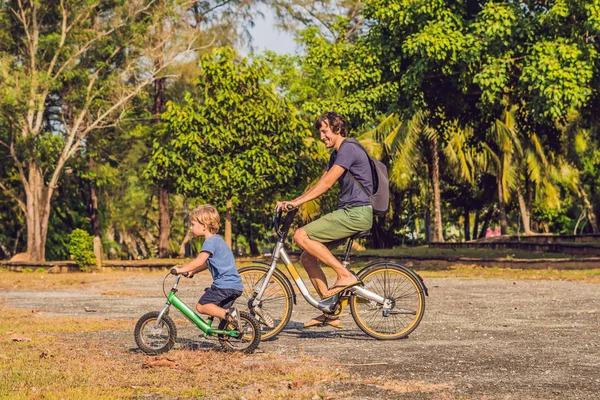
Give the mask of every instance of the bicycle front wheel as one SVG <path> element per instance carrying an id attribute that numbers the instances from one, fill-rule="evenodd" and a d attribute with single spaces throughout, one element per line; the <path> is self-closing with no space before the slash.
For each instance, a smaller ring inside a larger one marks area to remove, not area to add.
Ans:
<path id="1" fill-rule="evenodd" d="M 369 291 L 375 293 L 389 301 L 388 307 L 374 301 L 355 295 L 351 296 L 350 303 L 352 316 L 359 328 L 368 335 L 377 339 L 384 340 L 400 339 L 406 337 L 417 328 L 423 316 L 425 308 L 425 300 L 423 291 L 418 281 L 408 272 L 404 268 L 389 262 L 382 262 L 374 265 L 362 273 L 359 277 L 364 283 L 364 288 Z"/>
<path id="2" fill-rule="evenodd" d="M 135 327 L 134 332 L 135 342 L 142 351 L 147 354 L 157 354 L 169 351 L 175 343 L 177 336 L 177 330 L 174 322 L 168 315 L 164 314 L 161 319 L 160 323 L 156 324 L 160 312 L 154 311 L 143 315 L 138 321 Z"/>
<path id="3" fill-rule="evenodd" d="M 290 320 L 293 306 L 293 299 L 291 289 L 281 276 L 278 270 L 271 277 L 264 293 L 258 305 L 258 310 L 250 310 L 251 314 L 259 321 L 261 327 L 262 339 L 264 341 L 272 339 L 282 331 Z M 267 268 L 259 266 L 251 266 L 240 269 L 239 272 L 244 287 L 242 296 L 238 299 L 237 305 L 248 308 L 248 303 L 261 286 L 268 272 Z"/>

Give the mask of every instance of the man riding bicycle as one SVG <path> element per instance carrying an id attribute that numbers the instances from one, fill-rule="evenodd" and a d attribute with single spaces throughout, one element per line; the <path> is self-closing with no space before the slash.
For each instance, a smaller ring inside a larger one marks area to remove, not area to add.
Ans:
<path id="1" fill-rule="evenodd" d="M 348 130 L 346 121 L 336 112 L 327 112 L 319 117 L 315 126 L 327 148 L 332 148 L 327 170 L 316 184 L 294 200 L 277 202 L 277 210 L 295 208 L 320 196 L 332 187 L 335 181 L 339 182 L 340 188 L 338 209 L 298 229 L 294 235 L 294 240 L 303 250 L 300 260 L 319 295 L 323 298 L 330 297 L 360 283 L 355 275 L 342 264 L 330 251 L 347 238 L 357 233 L 371 229 L 373 221 L 373 210 L 367 193 L 373 193 L 373 181 L 371 167 L 367 154 L 356 140 L 347 138 Z M 338 317 L 330 317 L 322 315 L 308 322 L 303 326 L 308 327 L 326 324 L 337 328 L 341 327 Z M 327 287 L 327 280 L 323 271 L 318 264 L 318 260 L 332 268 L 337 275 L 337 279 L 331 287 Z"/>

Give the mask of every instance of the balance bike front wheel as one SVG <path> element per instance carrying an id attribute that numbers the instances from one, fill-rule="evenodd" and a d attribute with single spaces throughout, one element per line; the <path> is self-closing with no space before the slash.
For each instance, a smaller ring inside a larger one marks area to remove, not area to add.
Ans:
<path id="1" fill-rule="evenodd" d="M 161 319 L 160 324 L 156 325 L 157 319 L 161 312 L 153 311 L 142 316 L 138 321 L 135 327 L 134 334 L 135 342 L 142 351 L 147 354 L 160 354 L 168 351 L 174 346 L 177 336 L 177 330 L 174 322 L 165 312 Z"/>

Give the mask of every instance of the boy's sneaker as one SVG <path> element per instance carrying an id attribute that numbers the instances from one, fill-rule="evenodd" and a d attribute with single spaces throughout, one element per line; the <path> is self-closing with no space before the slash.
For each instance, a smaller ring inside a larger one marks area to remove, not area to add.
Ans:
<path id="1" fill-rule="evenodd" d="M 238 309 L 233 307 L 228 310 L 227 309 L 226 315 L 227 321 L 232 325 L 234 329 L 239 329 L 240 325 L 241 327 L 240 314 L 238 310 L 236 310 Z"/>

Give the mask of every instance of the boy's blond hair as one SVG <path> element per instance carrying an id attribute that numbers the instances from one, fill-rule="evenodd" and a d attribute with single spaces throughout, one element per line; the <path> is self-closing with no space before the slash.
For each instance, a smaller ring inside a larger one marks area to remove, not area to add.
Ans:
<path id="1" fill-rule="evenodd" d="M 190 213 L 190 217 L 200 223 L 205 225 L 209 232 L 216 234 L 220 227 L 220 217 L 217 210 L 212 206 L 207 204 L 200 206 L 195 209 Z"/>

